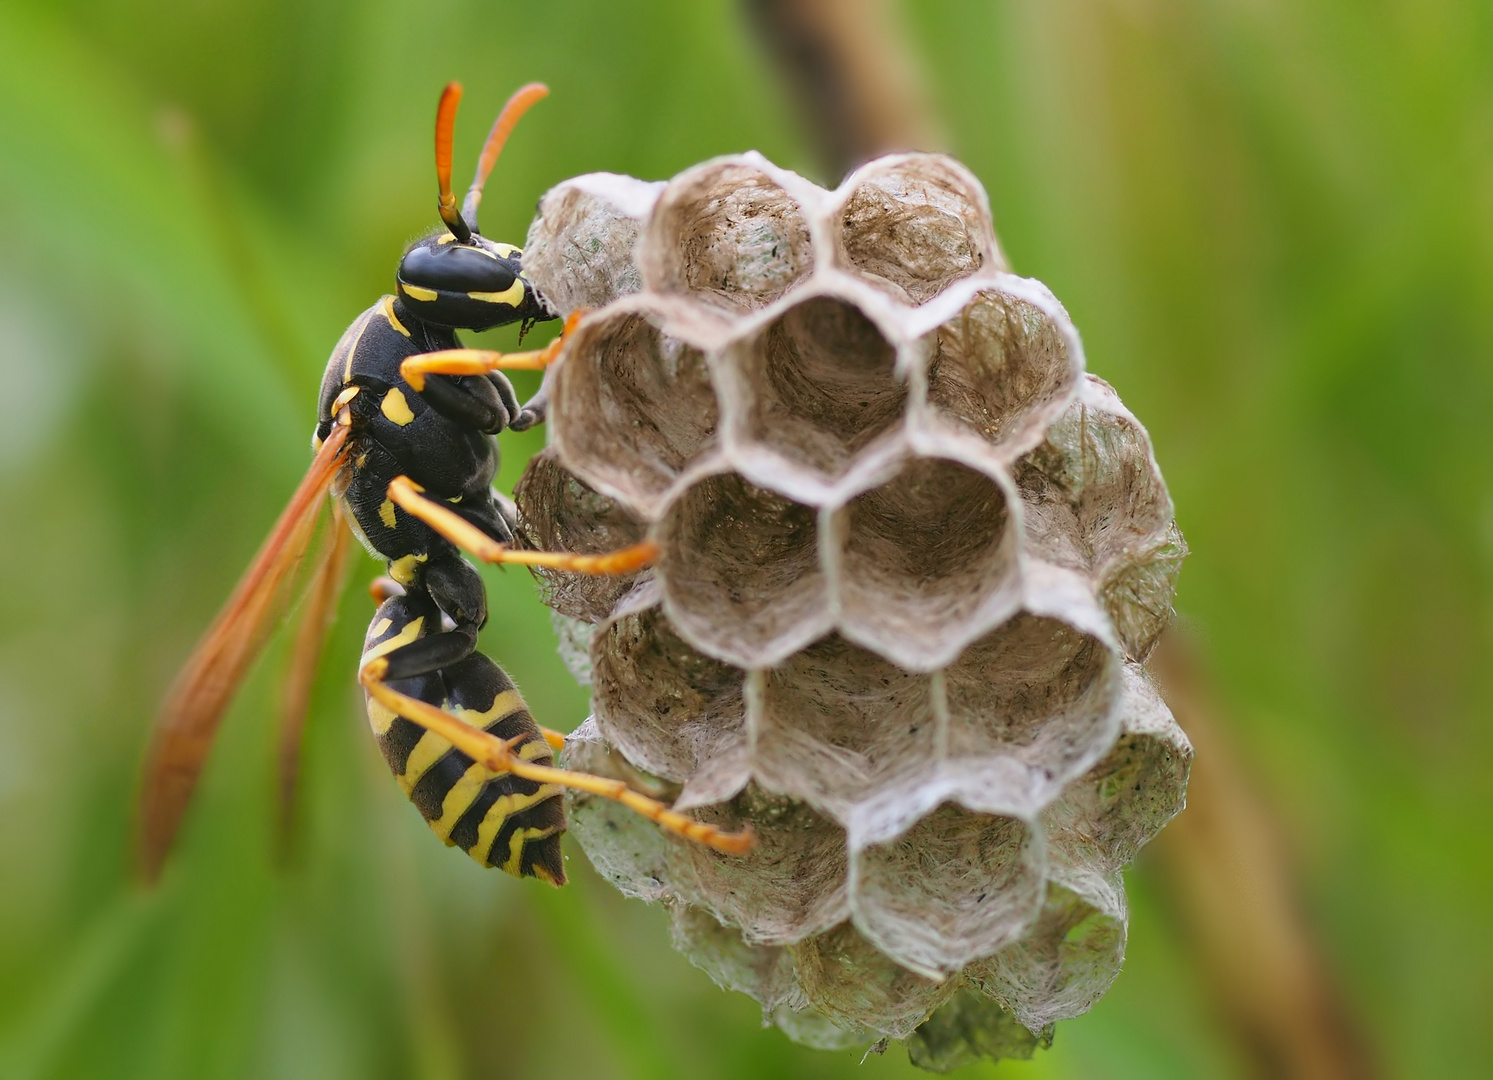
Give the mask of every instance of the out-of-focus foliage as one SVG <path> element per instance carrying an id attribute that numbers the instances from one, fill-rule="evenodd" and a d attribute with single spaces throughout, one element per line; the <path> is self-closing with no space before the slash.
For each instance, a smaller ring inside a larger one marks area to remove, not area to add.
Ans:
<path id="1" fill-rule="evenodd" d="M 274 649 L 231 715 L 164 888 L 148 897 L 129 886 L 127 848 L 134 772 L 155 703 L 305 466 L 316 379 L 338 333 L 387 286 L 403 243 L 434 222 L 430 140 L 436 92 L 451 77 L 467 83 L 457 171 L 464 176 L 489 118 L 514 85 L 541 78 L 555 90 L 513 138 L 483 208 L 488 235 L 521 240 L 535 197 L 559 178 L 600 168 L 659 178 L 716 153 L 751 147 L 808 169 L 781 98 L 726 0 L 632 3 L 177 3 L 10 0 L 0 11 L 0 480 L 8 568 L 0 636 L 0 1076 L 293 1077 L 909 1075 L 902 1050 L 868 1062 L 796 1048 L 668 949 L 665 914 L 622 901 L 571 859 L 577 882 L 560 893 L 482 870 L 436 843 L 389 779 L 359 716 L 351 670 L 370 604 L 350 589 L 311 717 L 296 869 L 275 873 L 270 814 L 273 688 L 285 648 Z M 1180 608 L 1209 644 L 1241 747 L 1290 838 L 1307 909 L 1374 1044 L 1394 1074 L 1449 1075 L 1489 1059 L 1490 950 L 1481 931 L 1493 869 L 1487 785 L 1493 729 L 1493 440 L 1493 15 L 1472 0 L 1365 5 L 1338 0 L 921 0 L 905 20 L 961 154 L 990 187 L 997 225 L 1015 267 L 1051 283 L 1085 334 L 1091 363 L 1148 422 L 1194 554 L 1183 572 Z M 1229 1075 L 1240 1067 L 1146 861 L 1129 879 L 1135 904 L 1126 973 L 1090 1016 L 1061 1026 L 1053 1049 L 1000 1071 L 1029 1076 Z M 490 573 L 494 618 L 483 645 L 514 672 L 542 723 L 568 728 L 585 715 L 526 575 Z M 543 436 L 506 436 L 505 487 Z"/>

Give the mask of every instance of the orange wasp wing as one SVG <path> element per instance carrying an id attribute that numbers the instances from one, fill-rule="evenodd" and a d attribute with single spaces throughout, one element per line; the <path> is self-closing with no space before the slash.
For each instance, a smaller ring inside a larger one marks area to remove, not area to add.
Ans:
<path id="1" fill-rule="evenodd" d="M 300 561 L 321 506 L 321 500 L 342 465 L 348 427 L 336 424 L 235 590 L 182 669 L 159 714 L 145 762 L 139 808 L 139 860 L 147 881 L 157 879 L 229 702 L 263 646 L 279 616 L 284 588 Z"/>

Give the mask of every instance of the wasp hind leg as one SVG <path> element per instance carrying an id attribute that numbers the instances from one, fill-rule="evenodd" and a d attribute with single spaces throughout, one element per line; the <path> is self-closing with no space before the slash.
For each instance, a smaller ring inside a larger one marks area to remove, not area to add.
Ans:
<path id="1" fill-rule="evenodd" d="M 577 790 L 619 802 L 673 834 L 729 854 L 745 854 L 756 843 L 750 830 L 729 832 L 679 813 L 615 780 L 545 764 L 526 758 L 524 745 L 533 745 L 528 736 L 504 739 L 388 684 L 389 658 L 378 655 L 365 661 L 360 671 L 360 681 L 370 699 L 392 715 L 418 725 L 493 774 L 506 774 L 544 786 Z"/>
<path id="2" fill-rule="evenodd" d="M 519 564 L 579 573 L 603 575 L 628 573 L 648 566 L 658 557 L 658 545 L 652 541 L 646 541 L 613 551 L 596 554 L 583 554 L 564 552 L 544 552 L 513 548 L 495 539 L 448 507 L 423 495 L 420 487 L 407 477 L 401 476 L 392 481 L 388 489 L 388 497 L 396 505 L 431 528 L 454 545 L 481 561 L 497 564 Z"/>

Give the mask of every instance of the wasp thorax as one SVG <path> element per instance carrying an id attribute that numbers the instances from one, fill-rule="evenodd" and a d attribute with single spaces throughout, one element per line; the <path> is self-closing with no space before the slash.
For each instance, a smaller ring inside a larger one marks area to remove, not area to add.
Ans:
<path id="1" fill-rule="evenodd" d="M 1056 1021 L 1084 1013 L 1114 980 L 1123 957 L 1127 916 L 1120 870 L 1181 806 L 1191 752 L 1142 666 L 1167 618 L 1183 544 L 1145 432 L 1105 382 L 1086 374 L 1080 341 L 1063 308 L 1042 284 L 1007 272 L 980 185 L 960 164 L 939 155 L 898 155 L 870 163 L 829 192 L 750 153 L 704 164 L 663 185 L 598 174 L 567 182 L 545 196 L 527 242 L 526 271 L 559 311 L 593 307 L 554 371 L 550 447 L 532 463 L 517 496 L 534 545 L 596 553 L 650 535 L 662 548 L 656 565 L 624 580 L 545 579 L 572 668 L 594 687 L 594 715 L 566 750 L 571 766 L 650 784 L 705 821 L 756 830 L 757 850 L 736 858 L 667 837 L 610 802 L 574 797 L 573 830 L 597 867 L 627 894 L 673 903 L 676 945 L 723 986 L 751 994 L 792 1038 L 826 1047 L 908 1037 L 915 1061 L 942 1068 L 976 1054 L 1029 1056 Z"/>

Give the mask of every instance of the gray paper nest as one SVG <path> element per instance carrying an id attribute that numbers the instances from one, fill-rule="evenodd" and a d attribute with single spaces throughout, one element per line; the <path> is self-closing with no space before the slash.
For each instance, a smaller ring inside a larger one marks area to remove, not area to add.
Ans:
<path id="1" fill-rule="evenodd" d="M 652 536 L 663 548 L 655 568 L 624 578 L 545 577 L 570 667 L 593 688 L 594 717 L 574 734 L 567 765 L 625 779 L 718 824 L 756 830 L 758 850 L 736 858 L 663 836 L 653 825 L 606 801 L 573 798 L 573 830 L 596 867 L 628 895 L 670 902 L 677 946 L 723 986 L 750 994 L 792 1038 L 825 1047 L 910 1038 L 915 1060 L 945 1069 L 976 1053 L 1027 1054 L 1054 1022 L 1087 1011 L 1120 970 L 1128 920 L 1120 868 L 1182 807 L 1191 751 L 1142 665 L 1167 619 L 1184 545 L 1145 431 L 1105 382 L 1086 374 L 1079 335 L 1046 286 L 1006 271 L 982 188 L 965 168 L 943 155 L 901 155 L 870 162 L 830 192 L 751 154 L 710 161 L 661 184 L 601 173 L 570 180 L 545 195 L 524 252 L 526 273 L 560 312 L 592 308 L 549 379 L 551 446 L 532 463 L 517 492 L 526 536 L 537 547 L 595 553 Z"/>

